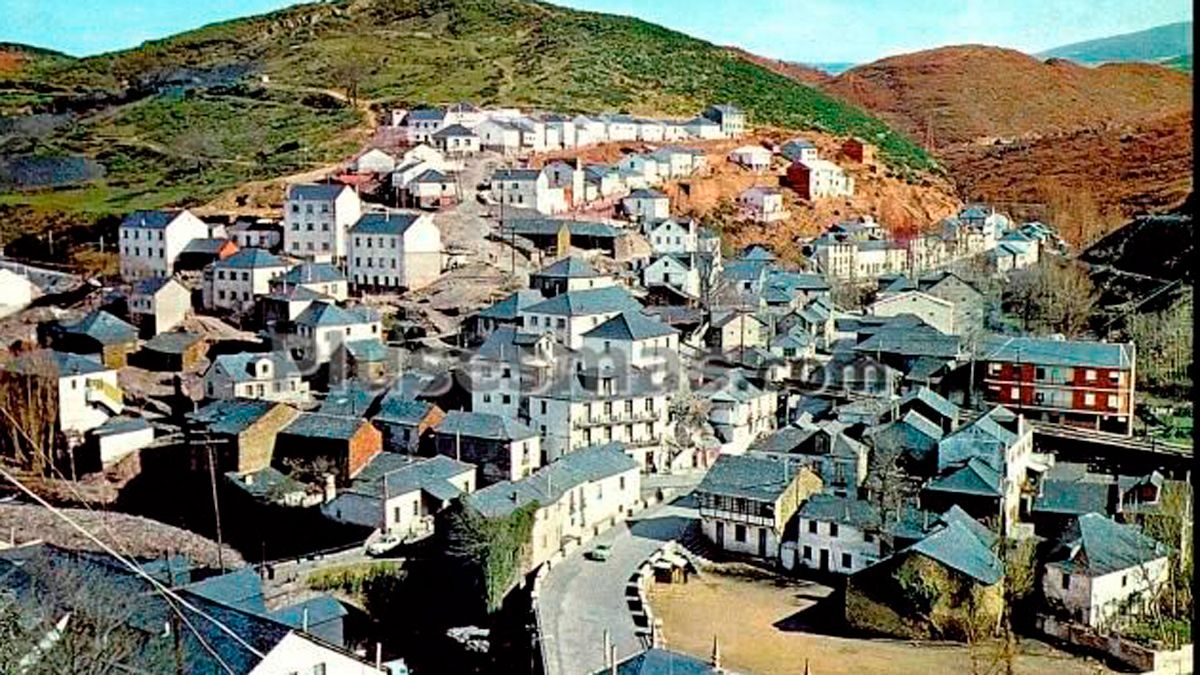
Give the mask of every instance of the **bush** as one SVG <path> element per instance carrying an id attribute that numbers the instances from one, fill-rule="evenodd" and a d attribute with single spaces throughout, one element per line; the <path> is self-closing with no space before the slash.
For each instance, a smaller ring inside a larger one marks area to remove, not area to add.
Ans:
<path id="1" fill-rule="evenodd" d="M 330 568 L 315 572 L 306 579 L 307 586 L 312 590 L 325 591 L 340 591 L 365 601 L 371 593 L 371 587 L 398 582 L 404 576 L 399 565 L 388 562 L 377 562 Z"/>

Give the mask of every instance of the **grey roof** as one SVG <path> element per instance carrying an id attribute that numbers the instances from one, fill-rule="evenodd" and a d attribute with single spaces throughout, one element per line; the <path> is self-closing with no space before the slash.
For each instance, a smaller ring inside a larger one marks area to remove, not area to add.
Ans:
<path id="1" fill-rule="evenodd" d="M 132 294 L 141 295 L 151 295 L 155 294 L 172 281 L 179 283 L 174 277 L 148 277 L 137 281 L 132 286 Z"/>
<path id="2" fill-rule="evenodd" d="M 301 199 L 306 200 L 329 201 L 335 200 L 343 191 L 351 189 L 347 185 L 331 183 L 319 183 L 317 184 L 294 184 L 289 186 L 287 190 L 287 199 Z"/>
<path id="3" fill-rule="evenodd" d="M 381 396 L 381 392 L 376 391 L 358 380 L 353 380 L 340 388 L 328 392 L 317 411 L 323 414 L 356 417 L 364 416 Z"/>
<path id="4" fill-rule="evenodd" d="M 880 527 L 881 523 L 880 513 L 873 503 L 867 501 L 821 493 L 810 496 L 798 513 L 801 518 L 826 522 L 831 522 L 853 527 L 860 530 L 867 530 Z"/>
<path id="5" fill-rule="evenodd" d="M 321 595 L 269 612 L 268 617 L 297 629 L 303 628 L 306 621 L 309 626 L 315 626 L 326 622 L 343 618 L 349 613 L 338 600 L 328 595 Z"/>
<path id="6" fill-rule="evenodd" d="M 410 399 L 399 396 L 387 395 L 381 400 L 379 412 L 373 419 L 384 423 L 414 426 L 418 425 L 427 416 L 434 406 L 429 402 Z"/>
<path id="7" fill-rule="evenodd" d="M 632 191 L 625 197 L 628 199 L 668 199 L 667 195 L 659 190 L 647 188 L 641 188 Z"/>
<path id="8" fill-rule="evenodd" d="M 719 670 L 704 660 L 684 654 L 654 647 L 633 655 L 616 665 L 616 675 L 719 675 L 725 671 Z M 609 675 L 609 669 L 597 671 L 592 675 Z"/>
<path id="9" fill-rule="evenodd" d="M 925 489 L 931 491 L 990 497 L 998 497 L 1002 496 L 1001 474 L 992 464 L 979 457 L 972 457 L 964 463 L 949 470 L 930 482 Z"/>
<path id="10" fill-rule="evenodd" d="M 528 307 L 525 311 L 537 314 L 572 316 L 582 316 L 614 312 L 639 311 L 642 307 L 625 289 L 615 286 L 569 291 Z"/>
<path id="11" fill-rule="evenodd" d="M 455 137 L 473 137 L 478 136 L 473 131 L 460 124 L 452 124 L 441 129 L 433 134 L 433 138 L 440 139 Z"/>
<path id="12" fill-rule="evenodd" d="M 721 454 L 717 459 L 702 480 L 696 491 L 702 493 L 745 498 L 760 501 L 773 501 L 778 498 L 796 477 L 797 471 L 786 462 L 748 455 L 731 455 Z"/>
<path id="13" fill-rule="evenodd" d="M 580 485 L 637 470 L 639 464 L 623 452 L 618 443 L 575 450 L 544 466 L 530 476 L 515 482 L 503 481 L 489 486 L 467 496 L 466 502 L 486 517 L 500 517 L 508 515 L 516 509 L 536 501 L 543 506 L 556 502 L 566 492 Z"/>
<path id="14" fill-rule="evenodd" d="M 365 339 L 347 341 L 343 343 L 345 350 L 355 361 L 362 362 L 382 362 L 386 360 L 388 355 L 387 348 L 379 338 L 367 338 Z"/>
<path id="15" fill-rule="evenodd" d="M 443 501 L 448 501 L 462 494 L 461 490 L 448 481 L 453 478 L 475 471 L 475 466 L 440 454 L 430 458 L 417 458 L 396 453 L 385 452 L 376 456 L 362 471 L 352 483 L 349 491 L 361 495 L 377 498 L 383 497 L 384 479 L 389 497 L 394 497 L 420 490 L 426 492 Z"/>
<path id="16" fill-rule="evenodd" d="M 213 433 L 234 435 L 239 434 L 256 422 L 278 405 L 283 405 L 270 401 L 237 399 L 215 401 L 186 416 L 190 421 L 204 425 Z"/>
<path id="17" fill-rule="evenodd" d="M 99 437 L 113 436 L 140 431 L 151 428 L 150 424 L 145 418 L 137 417 L 111 417 L 100 426 L 92 430 L 92 434 Z"/>
<path id="18" fill-rule="evenodd" d="M 42 368 L 51 368 L 58 377 L 63 377 L 94 374 L 109 371 L 107 367 L 95 359 L 71 353 L 44 349 L 21 354 L 6 366 L 11 370 L 29 375 L 35 375 L 40 374 Z"/>
<path id="19" fill-rule="evenodd" d="M 415 223 L 419 220 L 423 213 L 414 211 L 403 211 L 392 209 L 381 211 L 373 211 L 362 214 L 358 221 L 349 229 L 350 234 L 375 235 L 402 235 Z"/>
<path id="20" fill-rule="evenodd" d="M 542 174 L 542 169 L 526 168 L 497 168 L 492 175 L 492 181 L 536 181 Z"/>
<path id="21" fill-rule="evenodd" d="M 744 403 L 763 394 L 763 390 L 753 384 L 739 368 L 725 370 L 725 375 L 709 382 L 702 386 L 697 390 L 700 395 L 715 401 L 737 402 Z"/>
<path id="22" fill-rule="evenodd" d="M 451 183 L 455 182 L 445 174 L 434 169 L 427 169 L 413 179 L 412 183 L 435 184 L 439 184 Z"/>
<path id="23" fill-rule="evenodd" d="M 266 358 L 271 361 L 273 371 L 271 379 L 279 379 L 300 376 L 300 371 L 297 365 L 288 352 L 280 350 L 271 352 L 244 352 L 233 354 L 223 354 L 216 357 L 210 367 L 209 371 L 219 366 L 236 382 L 247 382 L 255 380 L 252 370 L 252 365 L 261 359 Z"/>
<path id="24" fill-rule="evenodd" d="M 1166 546 L 1142 533 L 1136 526 L 1120 524 L 1098 513 L 1089 513 L 1077 518 L 1064 534 L 1061 544 L 1051 557 L 1051 563 L 1069 573 L 1098 576 L 1132 568 L 1167 555 L 1169 550 Z"/>
<path id="25" fill-rule="evenodd" d="M 255 248 L 245 248 L 226 258 L 214 263 L 214 268 L 227 269 L 258 269 L 274 267 L 286 267 L 286 263 L 280 258 L 264 250 Z"/>
<path id="26" fill-rule="evenodd" d="M 482 309 L 477 313 L 477 317 L 506 321 L 514 321 L 518 319 L 520 311 L 545 299 L 539 289 L 522 289 L 511 294 L 499 301 Z"/>
<path id="27" fill-rule="evenodd" d="M 330 303 L 337 302 L 333 297 L 316 291 L 306 286 L 294 285 L 288 285 L 281 288 L 277 286 L 277 290 L 260 297 L 267 299 L 286 302 L 303 301 L 316 301 L 318 300 Z"/>
<path id="28" fill-rule="evenodd" d="M 143 348 L 145 350 L 171 354 L 181 354 L 186 350 L 204 339 L 202 335 L 194 333 L 176 331 L 157 334 L 144 343 Z"/>
<path id="29" fill-rule="evenodd" d="M 742 259 L 753 261 L 774 261 L 777 257 L 762 245 L 752 245 L 742 254 Z"/>
<path id="30" fill-rule="evenodd" d="M 544 385 L 542 389 L 534 393 L 536 397 L 576 402 L 609 400 L 643 396 L 653 396 L 667 393 L 663 382 L 657 378 L 652 371 L 640 369 L 631 369 L 626 373 L 609 369 L 598 371 L 595 367 L 559 375 Z M 592 384 L 602 375 L 611 376 L 614 381 L 611 392 L 605 392 Z"/>
<path id="31" fill-rule="evenodd" d="M 572 236 L 614 239 L 623 236 L 624 232 L 606 223 L 596 222 L 539 218 L 529 218 L 509 219 L 503 229 L 507 232 L 514 232 L 520 236 L 554 236 L 565 225 Z"/>
<path id="32" fill-rule="evenodd" d="M 922 554 L 974 579 L 987 585 L 995 584 L 1000 580 L 1003 573 L 1003 566 L 996 556 L 971 528 L 956 519 L 904 550 Z"/>
<path id="33" fill-rule="evenodd" d="M 344 308 L 331 302 L 319 301 L 314 301 L 293 321 L 298 325 L 318 327 L 323 326 L 344 326 L 379 321 L 374 311 L 366 307 L 350 307 Z"/>
<path id="34" fill-rule="evenodd" d="M 904 407 L 913 402 L 921 402 L 947 418 L 957 420 L 959 415 L 959 407 L 940 395 L 926 387 L 920 387 L 910 391 L 900 398 L 899 405 Z"/>
<path id="35" fill-rule="evenodd" d="M 301 284 L 345 282 L 347 279 L 340 269 L 329 263 L 321 262 L 304 262 L 292 268 L 276 280 L 288 284 Z"/>
<path id="36" fill-rule="evenodd" d="M 439 108 L 423 108 L 409 111 L 406 120 L 429 121 L 439 121 L 444 119 L 446 114 L 445 111 Z"/>
<path id="37" fill-rule="evenodd" d="M 954 358 L 959 355 L 961 340 L 958 336 L 943 334 L 932 328 L 899 328 L 887 327 L 879 330 L 855 346 L 856 351 L 870 353 L 876 352 L 910 357 L 928 356 L 944 358 Z"/>
<path id="38" fill-rule="evenodd" d="M 585 259 L 575 256 L 567 256 L 548 265 L 533 273 L 536 276 L 550 278 L 591 278 L 605 276 L 599 272 Z"/>
<path id="39" fill-rule="evenodd" d="M 1045 477 L 1039 487 L 1039 494 L 1035 495 L 1030 511 L 1034 513 L 1045 513 L 1077 516 L 1089 513 L 1107 513 L 1109 509 L 1110 484 L 1083 480 L 1068 481 L 1054 480 Z"/>
<path id="40" fill-rule="evenodd" d="M 490 440 L 507 441 L 518 441 L 534 437 L 538 434 L 527 426 L 512 418 L 494 414 L 453 410 L 448 412 L 435 429 L 438 434 L 447 435 L 457 435 Z"/>
<path id="41" fill-rule="evenodd" d="M 204 255 L 217 255 L 223 247 L 230 241 L 224 238 L 197 238 L 188 242 L 183 249 L 181 253 Z"/>
<path id="42" fill-rule="evenodd" d="M 131 227 L 149 229 L 164 229 L 181 214 L 183 210 L 140 210 L 129 213 L 122 221 L 121 227 Z"/>
<path id="43" fill-rule="evenodd" d="M 190 592 L 210 600 L 245 611 L 256 613 L 266 613 L 261 579 L 253 567 L 243 567 L 243 568 L 195 582 L 182 587 Z"/>
<path id="44" fill-rule="evenodd" d="M 300 414 L 287 426 L 279 432 L 295 436 L 336 440 L 349 440 L 357 433 L 362 426 L 370 423 L 360 417 L 350 417 L 308 412 Z"/>
<path id="45" fill-rule="evenodd" d="M 679 334 L 678 330 L 656 319 L 652 319 L 637 311 L 624 311 L 583 334 L 584 337 L 602 339 L 631 341 L 648 339 Z"/>
<path id="46" fill-rule="evenodd" d="M 1021 337 L 989 336 L 984 339 L 982 360 L 1070 367 L 1087 367 L 1121 369 L 1131 369 L 1133 361 L 1133 344 L 1058 340 L 1041 338 Z"/>
<path id="47" fill-rule="evenodd" d="M 137 341 L 137 328 L 123 321 L 103 310 L 94 310 L 77 323 L 63 326 L 63 331 L 68 334 L 83 335 L 95 340 L 103 345 L 112 345 Z"/>

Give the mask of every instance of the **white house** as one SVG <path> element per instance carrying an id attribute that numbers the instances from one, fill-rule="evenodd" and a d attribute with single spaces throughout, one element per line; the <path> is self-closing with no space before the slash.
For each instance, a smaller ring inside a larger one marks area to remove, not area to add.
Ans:
<path id="1" fill-rule="evenodd" d="M 44 382 L 55 389 L 58 406 L 58 429 L 78 440 L 80 435 L 105 423 L 110 417 L 123 412 L 123 394 L 118 385 L 117 371 L 106 367 L 99 362 L 78 355 L 48 350 L 39 350 L 21 355 L 7 367 L 12 371 Z"/>
<path id="2" fill-rule="evenodd" d="M 291 288 L 299 287 L 307 289 L 315 293 L 332 298 L 343 303 L 349 296 L 349 282 L 341 270 L 329 263 L 304 262 L 291 268 L 284 274 L 272 280 L 271 287 L 273 291 L 284 291 Z"/>
<path id="3" fill-rule="evenodd" d="M 330 362 L 332 356 L 341 345 L 362 340 L 380 339 L 382 335 L 382 324 L 378 314 L 366 307 L 343 308 L 329 302 L 317 300 L 311 303 L 295 320 L 295 334 L 289 337 L 293 342 L 293 349 L 304 364 L 318 365 Z"/>
<path id="4" fill-rule="evenodd" d="M 771 166 L 772 152 L 763 147 L 756 145 L 745 145 L 737 148 L 730 152 L 728 156 L 729 161 L 754 171 L 761 172 L 769 170 Z"/>
<path id="5" fill-rule="evenodd" d="M 192 240 L 209 238 L 209 226 L 186 209 L 175 211 L 136 211 L 128 215 L 118 228 L 119 244 L 119 265 L 121 277 L 130 281 L 149 276 L 168 277 L 175 271 L 175 264 L 180 254 Z"/>
<path id="6" fill-rule="evenodd" d="M 663 220 L 670 217 L 670 201 L 667 195 L 657 190 L 649 189 L 641 189 L 633 191 L 622 199 L 623 212 L 631 219 L 640 222 L 654 222 Z"/>
<path id="7" fill-rule="evenodd" d="M 444 110 L 434 108 L 410 110 L 404 119 L 404 125 L 407 130 L 407 139 L 410 144 L 425 143 L 431 142 L 433 134 L 442 129 L 446 124 L 446 114 Z"/>
<path id="8" fill-rule="evenodd" d="M 362 215 L 362 204 L 357 193 L 350 187 L 339 184 L 294 184 L 287 188 L 284 206 L 284 251 L 290 255 L 328 262 L 342 262 L 346 255 L 346 232 Z"/>
<path id="9" fill-rule="evenodd" d="M 802 138 L 795 138 L 786 142 L 780 147 L 779 154 L 786 159 L 792 162 L 799 161 L 810 162 L 818 159 L 818 151 L 815 145 L 809 140 Z"/>
<path id="10" fill-rule="evenodd" d="M 843 197 L 852 196 L 854 192 L 854 180 L 846 174 L 844 170 L 836 164 L 827 160 L 813 159 L 795 161 L 789 168 L 787 174 L 789 183 L 801 198 L 809 200 L 832 197 Z"/>
<path id="11" fill-rule="evenodd" d="M 796 546 L 798 565 L 811 569 L 842 574 L 852 574 L 881 558 L 880 537 L 881 522 L 878 510 L 873 503 L 855 498 L 823 494 L 811 495 L 798 512 L 799 524 Z"/>
<path id="12" fill-rule="evenodd" d="M 637 311 L 625 311 L 583 334 L 582 339 L 582 350 L 600 363 L 611 362 L 618 366 L 629 366 L 646 369 L 658 369 L 673 362 L 678 363 L 679 331 L 671 326 Z"/>
<path id="13" fill-rule="evenodd" d="M 640 311 L 641 305 L 625 289 L 617 286 L 607 286 L 598 288 L 565 292 L 520 310 L 522 329 L 527 332 L 542 333 L 552 333 L 560 343 L 573 349 L 581 347 L 583 334 L 623 311 Z"/>
<path id="14" fill-rule="evenodd" d="M 762 319 L 747 311 L 723 310 L 718 313 L 714 313 L 708 338 L 710 344 L 725 352 L 744 347 L 749 348 L 766 346 L 768 329 Z"/>
<path id="15" fill-rule="evenodd" d="M 917 290 L 888 294 L 875 301 L 869 308 L 871 314 L 877 316 L 892 317 L 904 314 L 912 314 L 942 333 L 949 335 L 955 334 L 955 318 L 956 312 L 954 303 Z"/>
<path id="16" fill-rule="evenodd" d="M 241 311 L 253 306 L 256 297 L 270 292 L 270 282 L 284 274 L 289 265 L 283 260 L 261 249 L 243 249 L 229 257 L 214 263 L 206 270 L 203 296 L 205 307 L 212 309 L 223 309 L 231 311 Z"/>
<path id="17" fill-rule="evenodd" d="M 664 123 L 658 120 L 647 118 L 637 118 L 637 140 L 651 143 L 663 142 L 666 131 Z"/>
<path id="18" fill-rule="evenodd" d="M 660 178 L 665 179 L 683 178 L 694 174 L 706 165 L 706 157 L 702 151 L 687 148 L 671 147 L 664 147 L 653 152 L 649 155 L 658 162 L 658 173 Z"/>
<path id="19" fill-rule="evenodd" d="M 612 276 L 598 271 L 585 259 L 577 256 L 568 256 L 551 263 L 529 275 L 529 288 L 540 292 L 547 299 L 566 292 L 603 288 L 613 286 L 615 282 Z"/>
<path id="20" fill-rule="evenodd" d="M 444 128 L 433 134 L 432 139 L 437 148 L 448 156 L 471 156 L 476 154 L 480 151 L 482 142 L 479 135 L 462 124 L 454 124 Z"/>
<path id="21" fill-rule="evenodd" d="M 657 255 L 666 254 L 680 255 L 698 252 L 698 223 L 692 218 L 677 218 L 675 219 L 666 219 L 650 224 L 645 231 L 653 253 Z"/>
<path id="22" fill-rule="evenodd" d="M 229 235 L 239 249 L 252 248 L 260 248 L 276 252 L 282 245 L 282 226 L 274 219 L 249 217 L 247 218 L 239 218 L 229 230 Z"/>
<path id="23" fill-rule="evenodd" d="M 698 396 L 709 401 L 711 405 L 708 420 L 717 436 L 723 442 L 723 452 L 740 453 L 745 451 L 753 441 L 763 434 L 768 433 L 776 428 L 778 400 L 776 392 L 759 388 L 749 381 L 740 369 L 729 369 L 727 374 L 704 385 L 696 391 Z"/>
<path id="24" fill-rule="evenodd" d="M 366 212 L 349 231 L 348 273 L 351 282 L 357 287 L 396 289 L 421 289 L 434 281 L 441 275 L 443 258 L 440 231 L 429 213 L 389 210 Z"/>
<path id="25" fill-rule="evenodd" d="M 191 307 L 191 291 L 174 277 L 151 277 L 133 284 L 128 301 L 128 306 L 131 323 L 137 326 L 144 337 L 149 337 L 172 330 L 183 321 Z"/>
<path id="26" fill-rule="evenodd" d="M 521 128 L 516 124 L 510 121 L 492 119 L 488 118 L 473 129 L 479 138 L 480 148 L 499 152 L 509 156 L 518 153 L 521 148 Z"/>
<path id="27" fill-rule="evenodd" d="M 745 112 L 733 105 L 728 104 L 718 104 L 709 106 L 701 115 L 719 124 L 722 135 L 727 138 L 735 138 L 740 136 L 745 132 L 747 124 L 747 117 Z"/>
<path id="28" fill-rule="evenodd" d="M 460 102 L 447 107 L 443 121 L 444 122 L 443 131 L 447 126 L 460 125 L 469 129 L 473 129 L 481 123 L 487 118 L 487 113 L 482 109 L 472 104 L 465 102 Z"/>
<path id="29" fill-rule="evenodd" d="M 1136 526 L 1117 523 L 1103 515 L 1091 512 L 1078 518 L 1065 532 L 1058 547 L 1049 555 L 1042 581 L 1042 590 L 1048 604 L 1069 613 L 1073 619 L 1090 626 L 1104 628 L 1117 616 L 1142 610 L 1168 580 L 1168 550 L 1164 545 L 1145 535 Z"/>
<path id="30" fill-rule="evenodd" d="M 682 125 L 683 129 L 690 135 L 699 139 L 706 140 L 718 139 L 724 137 L 721 129 L 721 125 L 714 121 L 702 116 L 698 116 L 686 122 Z"/>
<path id="31" fill-rule="evenodd" d="M 523 397 L 527 397 L 531 385 L 547 381 L 556 365 L 556 351 L 564 351 L 560 345 L 557 349 L 551 333 L 523 333 L 510 326 L 503 326 L 493 331 L 470 359 L 471 395 L 471 410 L 517 419 L 521 413 Z"/>
<path id="32" fill-rule="evenodd" d="M 743 216 L 756 222 L 765 223 L 773 222 L 788 218 L 788 213 L 784 208 L 782 192 L 776 188 L 760 186 L 754 186 L 744 191 L 738 195 L 737 202 Z"/>
<path id="33" fill-rule="evenodd" d="M 371 148 L 357 156 L 349 165 L 350 172 L 358 174 L 387 174 L 394 170 L 396 163 L 395 157 L 378 148 Z"/>
<path id="34" fill-rule="evenodd" d="M 310 399 L 309 386 L 302 378 L 296 363 L 286 351 L 275 351 L 266 353 L 247 353 L 225 354 L 217 356 L 204 374 L 204 389 L 206 398 L 220 400 L 236 398 L 243 398 L 296 403 L 306 402 Z"/>
<path id="35" fill-rule="evenodd" d="M 360 472 L 346 489 L 338 491 L 336 497 L 320 506 L 322 514 L 334 521 L 371 528 L 411 541 L 433 533 L 434 516 L 454 498 L 473 492 L 475 487 L 476 466 L 443 456 L 417 458 L 398 453 L 384 453 L 377 456 Z"/>
<path id="36" fill-rule="evenodd" d="M 541 169 L 498 169 L 492 175 L 490 184 L 492 198 L 498 203 L 522 209 L 532 209 L 547 215 L 565 212 L 569 207 L 566 191 L 561 183 L 558 187 L 552 186 L 550 173 Z"/>
<path id="37" fill-rule="evenodd" d="M 609 140 L 607 134 L 607 126 L 603 120 L 593 117 L 582 115 L 578 115 L 571 120 L 576 130 L 576 146 L 582 146 L 600 143 Z"/>
<path id="38" fill-rule="evenodd" d="M 659 256 L 642 270 L 643 284 L 648 288 L 656 286 L 669 286 L 693 298 L 700 298 L 702 291 L 701 272 L 694 263 L 694 256 L 690 254 L 664 254 Z"/>
<path id="39" fill-rule="evenodd" d="M 8 316 L 26 307 L 32 302 L 36 287 L 27 277 L 7 269 L 0 268 L 0 318 Z"/>
<path id="40" fill-rule="evenodd" d="M 638 124 L 636 120 L 628 115 L 619 114 L 615 115 L 605 115 L 601 116 L 601 120 L 605 123 L 606 129 L 606 140 L 611 141 L 632 141 L 637 140 L 638 134 Z"/>
<path id="41" fill-rule="evenodd" d="M 617 165 L 618 171 L 627 176 L 636 176 L 639 184 L 650 185 L 659 185 L 662 181 L 659 171 L 658 161 L 650 154 L 630 153 L 623 156 Z"/>
<path id="42" fill-rule="evenodd" d="M 103 467 L 109 467 L 137 451 L 153 443 L 155 436 L 154 429 L 144 417 L 112 417 L 103 424 L 91 430 L 90 434 L 98 450 L 100 462 Z"/>

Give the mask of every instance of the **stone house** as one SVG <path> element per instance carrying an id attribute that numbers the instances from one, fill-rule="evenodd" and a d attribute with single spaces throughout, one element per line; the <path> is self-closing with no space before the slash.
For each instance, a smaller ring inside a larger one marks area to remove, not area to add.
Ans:
<path id="1" fill-rule="evenodd" d="M 336 474 L 338 485 L 344 485 L 357 476 L 368 463 L 382 451 L 382 434 L 370 421 L 358 418 L 306 412 L 299 415 L 279 431 L 272 465 L 285 472 L 307 469 L 319 469 L 326 466 Z"/>
<path id="2" fill-rule="evenodd" d="M 433 430 L 435 450 L 441 455 L 478 466 L 477 484 L 482 487 L 503 481 L 517 481 L 530 475 L 543 464 L 539 435 L 527 426 L 513 419 L 487 413 L 449 411 Z"/>

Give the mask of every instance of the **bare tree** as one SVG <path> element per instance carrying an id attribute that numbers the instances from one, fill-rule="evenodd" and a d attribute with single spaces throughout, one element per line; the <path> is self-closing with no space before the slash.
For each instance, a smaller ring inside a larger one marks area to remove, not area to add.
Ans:
<path id="1" fill-rule="evenodd" d="M 1044 258 L 1039 264 L 1016 272 L 1012 275 L 1006 295 L 1007 302 L 1019 315 L 1026 331 L 1047 331 L 1061 333 L 1068 337 L 1078 337 L 1086 332 L 1098 300 L 1098 294 L 1086 271 L 1077 265 Z"/>
<path id="2" fill-rule="evenodd" d="M 360 84 L 366 72 L 366 61 L 360 50 L 352 49 L 343 54 L 333 66 L 331 74 L 334 80 L 343 90 L 347 100 L 352 107 L 357 107 L 358 103 L 359 89 Z"/>
<path id="3" fill-rule="evenodd" d="M 0 442 L 0 455 L 24 469 L 40 475 L 47 475 L 60 459 L 59 408 L 59 374 L 50 352 L 42 351 L 25 355 L 18 364 L 10 364 L 0 370 Z"/>

